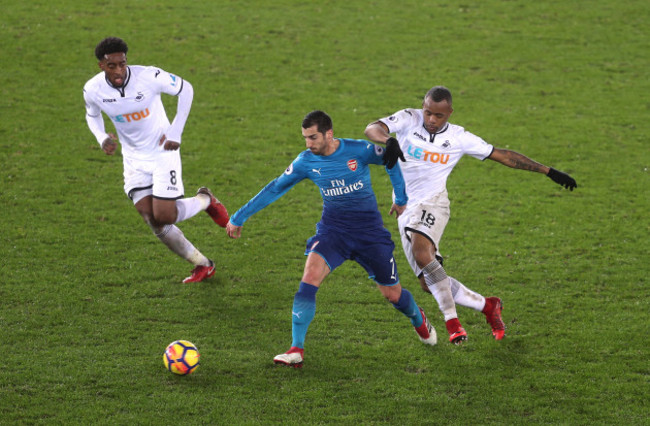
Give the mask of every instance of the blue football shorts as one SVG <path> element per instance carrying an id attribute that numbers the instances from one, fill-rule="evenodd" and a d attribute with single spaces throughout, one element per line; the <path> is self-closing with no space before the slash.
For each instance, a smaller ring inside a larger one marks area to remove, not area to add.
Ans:
<path id="1" fill-rule="evenodd" d="M 399 280 L 396 263 L 393 254 L 395 246 L 391 238 L 390 232 L 382 227 L 361 231 L 356 230 L 352 232 L 348 231 L 335 230 L 321 226 L 317 226 L 317 233 L 307 240 L 305 255 L 314 252 L 320 255 L 325 260 L 331 272 L 347 260 L 355 261 L 365 269 L 371 279 L 381 286 L 392 286 L 398 284 Z"/>

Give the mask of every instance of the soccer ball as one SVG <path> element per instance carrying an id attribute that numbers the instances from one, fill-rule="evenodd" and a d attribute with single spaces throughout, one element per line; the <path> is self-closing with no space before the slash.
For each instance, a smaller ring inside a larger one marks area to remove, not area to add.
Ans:
<path id="1" fill-rule="evenodd" d="M 195 345 L 188 341 L 184 340 L 177 340 L 168 345 L 163 355 L 163 361 L 166 369 L 175 374 L 180 375 L 188 375 L 192 373 L 198 368 L 200 355 Z"/>

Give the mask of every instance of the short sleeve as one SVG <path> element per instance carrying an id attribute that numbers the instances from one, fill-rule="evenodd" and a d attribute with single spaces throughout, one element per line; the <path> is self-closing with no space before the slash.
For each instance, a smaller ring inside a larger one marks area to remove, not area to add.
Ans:
<path id="1" fill-rule="evenodd" d="M 412 109 L 405 109 L 397 112 L 390 116 L 382 118 L 379 121 L 385 124 L 388 128 L 390 133 L 399 133 L 401 130 L 409 128 L 417 124 L 418 116 L 414 113 Z"/>
<path id="2" fill-rule="evenodd" d="M 178 95 L 182 89 L 183 85 L 183 79 L 178 76 L 155 67 L 150 67 L 147 71 L 147 77 L 159 90 L 162 93 L 174 96 Z"/>
<path id="3" fill-rule="evenodd" d="M 483 160 L 489 156 L 492 152 L 494 148 L 493 146 L 485 141 L 481 138 L 467 131 L 465 131 L 461 134 L 460 139 L 462 143 L 463 150 L 465 154 L 472 156 L 478 159 Z"/>

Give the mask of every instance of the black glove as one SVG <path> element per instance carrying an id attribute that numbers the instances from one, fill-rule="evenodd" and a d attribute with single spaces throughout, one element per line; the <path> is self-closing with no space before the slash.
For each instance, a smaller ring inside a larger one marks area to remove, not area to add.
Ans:
<path id="1" fill-rule="evenodd" d="M 386 146 L 385 151 L 383 157 L 383 163 L 388 169 L 392 169 L 395 165 L 399 159 L 406 161 L 397 139 L 391 136 L 386 142 Z"/>
<path id="2" fill-rule="evenodd" d="M 572 190 L 577 187 L 576 181 L 569 175 L 563 172 L 557 170 L 551 167 L 549 171 L 546 175 L 558 184 L 568 189 Z"/>

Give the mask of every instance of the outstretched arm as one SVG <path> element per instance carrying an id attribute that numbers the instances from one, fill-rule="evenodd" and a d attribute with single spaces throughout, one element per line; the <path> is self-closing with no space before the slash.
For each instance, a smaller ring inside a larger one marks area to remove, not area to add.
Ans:
<path id="1" fill-rule="evenodd" d="M 267 184 L 262 190 L 231 216 L 226 228 L 227 234 L 232 238 L 240 238 L 244 223 L 253 215 L 267 206 L 271 204 L 281 197 L 298 182 L 304 178 L 300 172 L 292 173 L 293 169 L 293 164 L 286 169 L 285 173 Z"/>
<path id="2" fill-rule="evenodd" d="M 555 182 L 564 187 L 571 190 L 577 187 L 576 181 L 569 175 L 565 173 L 539 163 L 529 158 L 524 155 L 514 151 L 503 149 L 495 148 L 488 158 L 511 168 L 526 170 L 545 174 Z"/>
<path id="3" fill-rule="evenodd" d="M 511 168 L 527 170 L 544 174 L 548 174 L 550 168 L 539 163 L 517 152 L 504 149 L 495 148 L 488 158 Z"/>

